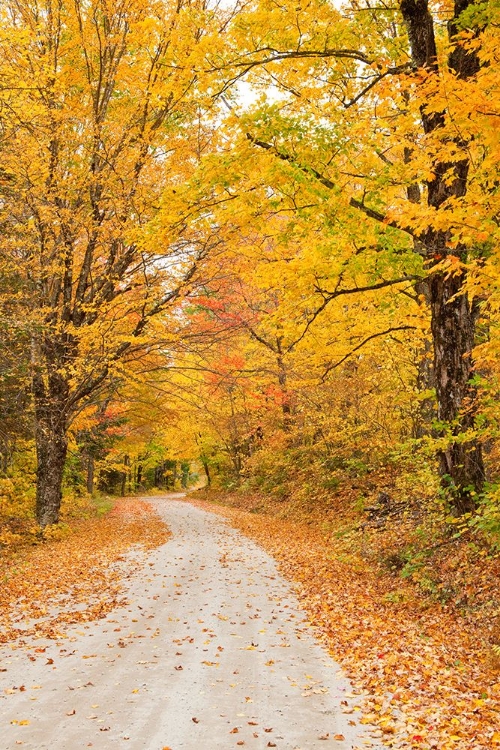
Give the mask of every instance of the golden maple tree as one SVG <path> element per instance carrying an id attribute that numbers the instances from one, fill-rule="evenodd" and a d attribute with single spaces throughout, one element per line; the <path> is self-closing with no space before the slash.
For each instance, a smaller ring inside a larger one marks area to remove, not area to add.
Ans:
<path id="1" fill-rule="evenodd" d="M 323 213 L 325 228 L 333 226 L 338 238 L 330 257 L 334 264 L 341 247 L 350 246 L 351 262 L 368 265 L 374 252 L 378 254 L 378 281 L 384 284 L 399 283 L 392 270 L 400 264 L 407 278 L 413 276 L 417 290 L 428 306 L 432 334 L 433 374 L 440 439 L 436 450 L 443 484 L 457 513 L 473 512 L 485 480 L 482 441 L 476 419 L 478 407 L 473 353 L 481 298 L 467 283 L 468 274 L 490 256 L 491 237 L 496 235 L 495 170 L 491 161 L 498 148 L 494 109 L 484 100 L 485 84 L 491 97 L 498 83 L 497 67 L 495 9 L 470 2 L 458 2 L 436 9 L 427 2 L 404 0 L 396 7 L 351 2 L 338 9 L 324 2 L 277 5 L 265 1 L 248 4 L 230 30 L 231 45 L 221 60 L 220 53 L 211 56 L 214 71 L 225 66 L 231 75 L 227 86 L 247 77 L 263 95 L 247 114 L 234 115 L 240 125 L 240 149 L 244 154 L 250 142 L 261 167 L 261 185 L 267 180 L 266 200 L 277 203 L 287 195 L 282 208 L 299 214 L 308 206 Z M 259 148 L 275 159 L 262 160 L 257 153 Z M 318 293 L 330 291 L 318 284 Z"/>
<path id="2" fill-rule="evenodd" d="M 255 371 L 255 394 L 273 393 L 287 428 L 316 432 L 305 402 L 316 391 L 324 411 L 321 428 L 326 436 L 341 417 L 328 393 L 329 378 L 348 390 L 349 364 L 360 361 L 367 395 L 380 373 L 382 351 L 391 359 L 372 404 L 389 419 L 390 399 L 380 395 L 402 382 L 395 440 L 431 432 L 433 418 L 440 475 L 457 514 L 474 510 L 485 479 L 474 351 L 478 317 L 487 302 L 494 319 L 497 219 L 496 159 L 498 144 L 494 98 L 498 83 L 496 8 L 463 1 L 434 9 L 426 2 L 402 1 L 396 8 L 352 2 L 338 8 L 324 2 L 279 5 L 262 0 L 223 9 L 195 3 L 143 3 L 131 0 L 112 6 L 101 0 L 90 5 L 3 3 L 2 60 L 2 278 L 16 286 L 16 315 L 8 294 L 2 296 L 10 327 L 30 339 L 30 364 L 38 459 L 38 518 L 43 525 L 56 520 L 69 426 L 79 413 L 90 414 L 153 346 L 160 357 L 182 336 L 186 343 L 213 338 L 214 361 L 197 349 L 192 360 L 243 380 Z M 196 319 L 182 304 L 175 314 L 162 314 L 189 290 L 203 314 Z M 226 332 L 237 351 L 232 365 L 221 360 L 217 349 Z M 246 442 L 262 420 L 253 408 L 242 433 Z M 250 82 L 253 100 L 245 103 L 240 81 Z M 495 341 L 481 355 L 484 361 L 494 353 Z M 201 278 L 198 266 L 210 256 Z M 433 362 L 429 367 L 429 331 Z"/>
<path id="3" fill-rule="evenodd" d="M 2 145 L 2 262 L 5 274 L 16 275 L 30 334 L 31 386 L 34 401 L 37 460 L 37 519 L 42 526 L 58 521 L 62 476 L 67 450 L 69 426 L 77 413 L 100 394 L 125 361 L 143 346 L 148 323 L 188 289 L 214 239 L 186 226 L 182 215 L 173 216 L 171 227 L 160 243 L 148 233 L 148 224 L 154 216 L 166 186 L 183 182 L 210 142 L 213 126 L 211 117 L 202 118 L 211 102 L 201 90 L 194 69 L 210 27 L 210 15 L 203 4 L 97 0 L 91 3 L 32 3 L 28 1 L 1 5 Z M 191 128 L 196 132 L 196 139 L 185 138 Z"/>

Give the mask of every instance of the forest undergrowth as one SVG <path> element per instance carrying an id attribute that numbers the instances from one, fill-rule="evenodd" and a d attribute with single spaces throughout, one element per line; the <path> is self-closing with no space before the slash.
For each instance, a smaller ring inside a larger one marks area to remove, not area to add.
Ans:
<path id="1" fill-rule="evenodd" d="M 436 518 L 434 523 L 409 504 L 399 508 L 386 491 L 380 491 L 373 505 L 360 509 L 357 490 L 346 489 L 321 505 L 274 499 L 261 494 L 199 490 L 191 499 L 228 519 L 230 523 L 255 540 L 276 558 L 284 575 L 297 584 L 300 601 L 330 652 L 342 665 L 360 697 L 359 710 L 363 710 L 363 722 L 377 724 L 379 741 L 392 748 L 421 748 L 441 750 L 483 750 L 500 747 L 500 662 L 493 648 L 499 639 L 499 592 L 500 556 L 474 531 L 452 529 Z"/>

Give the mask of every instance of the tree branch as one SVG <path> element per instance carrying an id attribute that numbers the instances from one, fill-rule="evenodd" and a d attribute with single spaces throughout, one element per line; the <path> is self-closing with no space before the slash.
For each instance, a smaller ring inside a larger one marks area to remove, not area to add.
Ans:
<path id="1" fill-rule="evenodd" d="M 278 158 L 295 166 L 303 172 L 314 177 L 327 188 L 331 190 L 335 189 L 335 183 L 322 174 L 314 168 L 298 163 L 292 155 L 286 154 L 279 151 L 271 144 L 256 138 L 249 133 L 246 133 L 246 137 L 250 142 L 259 147 L 273 152 Z M 354 208 L 361 211 L 367 216 L 384 225 L 390 227 L 397 229 L 416 239 L 421 239 L 411 229 L 400 226 L 397 222 L 390 220 L 382 213 L 364 204 L 365 203 L 352 197 L 349 201 L 349 205 Z"/>
<path id="2" fill-rule="evenodd" d="M 407 330 L 415 330 L 416 326 L 405 325 L 405 326 L 392 327 L 384 331 L 372 334 L 366 338 L 338 361 L 327 366 L 321 378 L 321 382 L 324 383 L 327 376 L 331 371 L 339 366 L 349 358 L 357 351 L 371 340 L 378 337 L 383 336 L 396 331 Z"/>
<path id="3" fill-rule="evenodd" d="M 316 284 L 315 285 L 315 290 L 330 301 L 335 298 L 341 296 L 360 292 L 377 290 L 383 288 L 408 281 L 416 281 L 421 280 L 422 277 L 415 275 L 407 275 L 396 279 L 384 280 L 372 285 L 367 285 L 359 287 L 355 287 L 348 289 L 336 289 L 331 292 L 323 289 Z"/>

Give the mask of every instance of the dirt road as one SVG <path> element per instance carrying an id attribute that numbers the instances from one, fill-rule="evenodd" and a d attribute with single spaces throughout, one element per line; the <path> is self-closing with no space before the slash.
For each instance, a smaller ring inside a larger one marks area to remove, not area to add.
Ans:
<path id="1" fill-rule="evenodd" d="M 150 500 L 169 526 L 174 536 L 167 544 L 143 555 L 141 570 L 124 583 L 129 605 L 115 609 L 105 620 L 68 628 L 67 637 L 57 641 L 27 639 L 24 647 L 0 647 L 0 749 L 9 750 L 21 747 L 39 750 L 76 750 L 81 748 L 147 750 L 226 750 L 243 748 L 294 750 L 380 748 L 367 732 L 367 727 L 356 725 L 356 699 L 334 663 L 312 637 L 289 584 L 278 573 L 274 561 L 255 544 L 230 528 L 222 519 L 171 495 Z"/>

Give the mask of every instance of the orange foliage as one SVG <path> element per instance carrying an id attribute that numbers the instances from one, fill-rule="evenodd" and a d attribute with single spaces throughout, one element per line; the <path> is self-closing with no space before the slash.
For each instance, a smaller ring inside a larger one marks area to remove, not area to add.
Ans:
<path id="1" fill-rule="evenodd" d="M 61 537 L 56 532 L 35 546 L 6 551 L 0 559 L 0 572 L 3 582 L 0 592 L 0 642 L 8 642 L 27 635 L 35 634 L 41 637 L 62 637 L 66 624 L 88 621 L 103 617 L 117 605 L 124 602 L 121 584 L 123 556 L 133 544 L 149 549 L 164 543 L 169 537 L 168 529 L 153 512 L 148 503 L 137 499 L 120 499 L 115 502 L 112 512 L 105 517 L 73 522 Z M 133 566 L 140 566 L 140 560 L 134 559 Z"/>
<path id="2" fill-rule="evenodd" d="M 453 608 L 422 597 L 407 583 L 379 569 L 353 549 L 349 550 L 330 532 L 321 531 L 306 514 L 303 521 L 291 521 L 267 514 L 257 514 L 198 501 L 205 508 L 221 514 L 240 530 L 257 541 L 277 559 L 284 575 L 299 584 L 299 597 L 319 635 L 336 660 L 340 661 L 354 684 L 364 722 L 378 724 L 377 739 L 389 747 L 446 750 L 488 750 L 498 745 L 496 730 L 500 721 L 500 677 L 490 654 L 484 646 L 475 622 L 466 622 Z M 498 558 L 490 566 L 493 590 L 500 570 Z M 246 502 L 229 496 L 228 501 L 242 505 Z"/>

